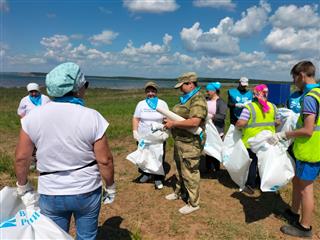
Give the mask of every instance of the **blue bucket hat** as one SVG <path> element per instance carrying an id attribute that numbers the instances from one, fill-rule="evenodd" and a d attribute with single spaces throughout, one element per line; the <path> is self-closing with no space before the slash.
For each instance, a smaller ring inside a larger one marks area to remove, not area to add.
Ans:
<path id="1" fill-rule="evenodd" d="M 221 87 L 221 83 L 219 82 L 215 82 L 207 84 L 206 89 L 208 91 L 216 91 L 220 89 Z"/>
<path id="2" fill-rule="evenodd" d="M 86 82 L 84 75 L 81 71 L 79 66 L 76 64 L 71 62 L 67 62 L 57 66 L 46 75 L 46 79 L 45 81 L 47 89 L 48 95 L 54 97 L 61 97 L 70 92 L 79 92 L 80 88 L 84 86 Z"/>

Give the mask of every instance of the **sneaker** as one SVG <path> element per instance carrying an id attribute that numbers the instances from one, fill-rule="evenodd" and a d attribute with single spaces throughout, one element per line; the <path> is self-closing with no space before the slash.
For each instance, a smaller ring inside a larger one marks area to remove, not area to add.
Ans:
<path id="1" fill-rule="evenodd" d="M 285 234 L 292 236 L 304 238 L 311 238 L 312 236 L 312 227 L 311 227 L 308 229 L 304 228 L 299 222 L 292 225 L 285 225 L 280 228 L 280 231 Z"/>
<path id="2" fill-rule="evenodd" d="M 255 193 L 253 189 L 248 185 L 246 185 L 244 189 L 241 191 L 250 195 L 253 195 Z"/>
<path id="3" fill-rule="evenodd" d="M 300 216 L 299 214 L 292 212 L 292 210 L 290 209 L 286 209 L 282 214 L 283 218 L 291 225 L 293 225 L 299 222 Z"/>
<path id="4" fill-rule="evenodd" d="M 176 193 L 172 193 L 170 194 L 165 196 L 165 199 L 170 200 L 178 200 L 179 198 L 179 197 Z"/>
<path id="5" fill-rule="evenodd" d="M 163 184 L 162 184 L 161 180 L 155 180 L 155 188 L 158 189 L 162 189 L 163 188 Z"/>
<path id="6" fill-rule="evenodd" d="M 189 214 L 199 209 L 200 207 L 198 206 L 194 207 L 188 204 L 183 207 L 179 209 L 179 212 L 182 214 Z"/>
<path id="7" fill-rule="evenodd" d="M 146 175 L 142 175 L 139 180 L 140 183 L 145 183 L 149 181 L 151 177 L 152 176 Z"/>

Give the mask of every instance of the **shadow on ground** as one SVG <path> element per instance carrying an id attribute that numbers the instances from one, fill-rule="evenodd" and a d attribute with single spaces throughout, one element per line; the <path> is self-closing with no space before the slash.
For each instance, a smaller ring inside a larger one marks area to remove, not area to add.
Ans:
<path id="1" fill-rule="evenodd" d="M 241 192 L 234 192 L 231 197 L 238 199 L 243 206 L 243 208 L 245 215 L 245 222 L 250 223 L 255 222 L 270 216 L 272 213 L 278 218 L 283 218 L 283 211 L 290 207 L 282 198 L 280 194 L 272 192 L 265 192 L 258 196 L 248 196 Z"/>
<path id="2" fill-rule="evenodd" d="M 103 225 L 99 226 L 97 240 L 120 240 L 118 239 L 125 240 L 131 240 L 131 232 L 124 228 L 120 228 L 121 223 L 123 220 L 123 218 L 119 216 L 115 216 L 110 218 L 105 221 Z"/>

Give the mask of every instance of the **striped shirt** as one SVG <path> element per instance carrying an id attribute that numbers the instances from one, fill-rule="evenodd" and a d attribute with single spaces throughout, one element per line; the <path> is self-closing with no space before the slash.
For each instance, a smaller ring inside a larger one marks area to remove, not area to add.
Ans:
<path id="1" fill-rule="evenodd" d="M 244 107 L 239 118 L 239 120 L 242 120 L 249 121 L 250 117 L 250 113 L 249 109 L 245 108 Z M 276 120 L 280 120 L 280 117 L 277 113 Z"/>

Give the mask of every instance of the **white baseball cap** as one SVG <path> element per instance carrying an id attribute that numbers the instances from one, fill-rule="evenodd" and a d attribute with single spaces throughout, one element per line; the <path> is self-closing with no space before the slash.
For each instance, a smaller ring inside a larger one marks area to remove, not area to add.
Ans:
<path id="1" fill-rule="evenodd" d="M 27 86 L 27 90 L 28 92 L 33 91 L 38 91 L 39 93 L 40 90 L 39 85 L 36 83 L 29 83 Z"/>
<path id="2" fill-rule="evenodd" d="M 239 80 L 239 81 L 242 87 L 243 86 L 248 86 L 249 84 L 249 79 L 246 77 L 241 77 Z"/>

